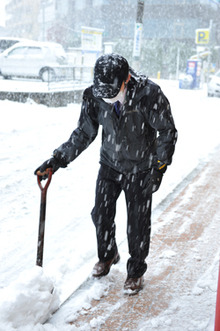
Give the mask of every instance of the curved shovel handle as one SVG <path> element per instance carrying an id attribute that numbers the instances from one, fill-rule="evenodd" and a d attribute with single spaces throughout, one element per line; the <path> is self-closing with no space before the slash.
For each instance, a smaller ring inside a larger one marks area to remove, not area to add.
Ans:
<path id="1" fill-rule="evenodd" d="M 38 238 L 37 255 L 37 259 L 36 264 L 41 267 L 42 267 L 43 261 L 44 238 L 45 225 L 46 205 L 46 196 L 48 187 L 51 181 L 52 176 L 53 172 L 52 168 L 48 168 L 46 171 L 47 175 L 48 173 L 48 178 L 45 186 L 43 187 L 40 180 L 40 176 L 38 174 L 37 177 L 38 185 L 39 185 L 41 192 L 41 196 L 40 215 L 39 225 Z"/>
<path id="2" fill-rule="evenodd" d="M 40 180 L 40 176 L 38 175 L 37 174 L 37 179 L 38 185 L 40 189 L 42 192 L 46 192 L 48 188 L 52 178 L 53 170 L 52 168 L 48 168 L 46 171 L 47 175 L 48 173 L 48 178 L 46 183 L 44 187 L 42 185 Z"/>

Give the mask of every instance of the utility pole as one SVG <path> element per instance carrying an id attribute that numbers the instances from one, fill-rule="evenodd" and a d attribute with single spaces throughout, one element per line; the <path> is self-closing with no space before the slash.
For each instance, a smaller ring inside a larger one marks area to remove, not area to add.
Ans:
<path id="1" fill-rule="evenodd" d="M 180 79 L 179 78 L 179 69 L 180 55 L 180 49 L 178 46 L 177 52 L 177 56 L 176 71 L 176 80 Z"/>
<path id="2" fill-rule="evenodd" d="M 212 29 L 213 21 L 211 18 L 209 26 L 209 45 L 208 50 L 209 48 L 208 61 L 208 66 L 207 79 L 207 83 L 208 83 L 210 78 L 208 77 L 210 77 L 211 65 L 211 45 L 210 45 L 212 41 Z"/>
<path id="3" fill-rule="evenodd" d="M 44 0 L 41 1 L 42 15 L 42 39 L 44 42 L 46 38 L 45 37 L 45 11 L 46 1 Z"/>
<path id="4" fill-rule="evenodd" d="M 143 22 L 144 4 L 144 0 L 137 0 L 137 11 L 134 36 L 133 56 L 133 67 L 137 70 L 139 70 L 139 62 L 141 50 L 142 33 L 143 27 Z"/>

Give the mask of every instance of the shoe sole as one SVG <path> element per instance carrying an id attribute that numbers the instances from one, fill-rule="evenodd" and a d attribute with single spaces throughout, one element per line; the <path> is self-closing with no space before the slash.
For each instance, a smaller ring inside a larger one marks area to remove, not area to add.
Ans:
<path id="1" fill-rule="evenodd" d="M 142 286 L 139 288 L 134 290 L 128 289 L 124 289 L 124 295 L 131 296 L 133 296 L 137 294 L 142 290 L 144 286 Z"/>
<path id="2" fill-rule="evenodd" d="M 127 288 L 124 287 L 124 294 L 130 296 L 138 294 L 138 292 L 140 292 L 144 287 L 144 279 L 142 279 L 140 286 L 135 289 Z"/>

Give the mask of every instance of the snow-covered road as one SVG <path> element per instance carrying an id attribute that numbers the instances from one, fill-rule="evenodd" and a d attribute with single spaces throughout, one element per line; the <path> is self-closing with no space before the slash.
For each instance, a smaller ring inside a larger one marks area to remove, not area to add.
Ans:
<path id="1" fill-rule="evenodd" d="M 9 101 L 0 101 L 0 110 L 1 114 L 0 129 L 1 159 L 0 168 L 0 197 L 1 205 L 0 228 L 0 287 L 5 294 L 4 299 L 0 296 L 0 309 L 1 303 L 5 305 L 5 297 L 7 297 L 7 311 L 14 309 L 13 302 L 18 300 L 17 310 L 14 315 L 24 314 L 23 305 L 19 298 L 19 292 L 21 288 L 17 285 L 17 292 L 12 295 L 10 288 L 24 271 L 28 272 L 35 266 L 40 199 L 40 192 L 33 172 L 42 162 L 51 156 L 52 151 L 68 138 L 72 131 L 76 126 L 80 110 L 80 104 L 73 104 L 63 108 L 50 108 L 30 102 L 25 104 L 14 103 Z M 90 218 L 90 212 L 93 206 L 95 184 L 98 168 L 100 141 L 100 134 L 93 144 L 76 160 L 68 168 L 59 170 L 53 177 L 48 193 L 44 263 L 44 271 L 52 280 L 57 289 L 62 300 L 88 276 L 96 259 L 96 246 L 95 231 Z M 186 90 L 179 90 L 177 81 L 161 81 L 160 85 L 170 101 L 179 136 L 172 166 L 168 170 L 165 176 L 160 190 L 154 196 L 154 208 L 153 231 L 159 227 L 156 216 L 156 207 L 190 172 L 208 159 L 210 154 L 220 143 L 219 123 L 220 119 L 220 99 L 214 98 L 207 98 L 205 89 L 196 91 Z M 122 195 L 118 202 L 116 219 L 118 244 L 126 239 L 126 213 L 124 199 Z M 13 319 L 3 319 L 1 314 L 0 325 L 0 330 L 11 331 L 16 324 Z M 28 319 L 27 330 L 35 330 Z M 36 330 L 45 330 L 38 325 Z M 33 324 L 39 322 L 33 317 Z M 25 324 L 25 315 L 23 319 Z"/>

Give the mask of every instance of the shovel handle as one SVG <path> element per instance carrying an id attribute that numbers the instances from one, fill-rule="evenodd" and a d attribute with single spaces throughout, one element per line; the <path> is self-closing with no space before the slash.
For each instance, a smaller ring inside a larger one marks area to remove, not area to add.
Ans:
<path id="1" fill-rule="evenodd" d="M 44 187 L 43 188 L 41 181 L 40 182 L 40 177 L 41 176 L 37 175 L 37 179 L 38 185 L 40 189 L 42 192 L 46 192 L 48 188 L 52 178 L 53 170 L 52 168 L 48 168 L 46 171 L 47 175 L 48 173 L 48 178 L 46 183 Z"/>
<path id="2" fill-rule="evenodd" d="M 38 174 L 37 177 L 38 185 L 39 185 L 41 192 L 41 196 L 40 215 L 39 225 L 38 236 L 37 257 L 37 259 L 36 264 L 41 267 L 42 267 L 43 261 L 44 238 L 45 226 L 46 205 L 46 196 L 48 187 L 51 181 L 52 176 L 53 172 L 52 168 L 48 168 L 46 171 L 47 175 L 48 173 L 48 178 L 46 183 L 44 187 L 42 185 L 40 180 L 40 176 Z"/>

